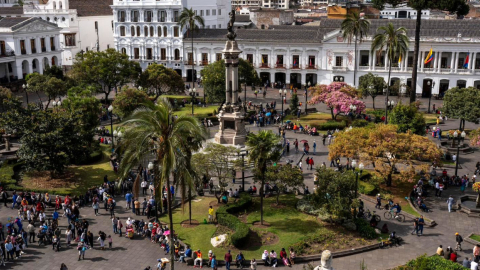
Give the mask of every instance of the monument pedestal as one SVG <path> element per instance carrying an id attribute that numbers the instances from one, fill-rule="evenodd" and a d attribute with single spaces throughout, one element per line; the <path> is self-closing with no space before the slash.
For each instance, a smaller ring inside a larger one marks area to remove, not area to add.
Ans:
<path id="1" fill-rule="evenodd" d="M 244 119 L 244 114 L 238 106 L 233 106 L 225 105 L 220 112 L 218 116 L 220 124 L 219 125 L 219 131 L 215 135 L 215 142 L 222 144 L 244 145 L 246 140 L 246 133 Z"/>

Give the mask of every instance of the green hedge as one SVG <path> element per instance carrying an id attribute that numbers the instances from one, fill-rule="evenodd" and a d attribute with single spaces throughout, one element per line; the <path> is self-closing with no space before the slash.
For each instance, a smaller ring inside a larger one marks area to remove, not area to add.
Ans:
<path id="1" fill-rule="evenodd" d="M 396 268 L 396 270 L 434 270 L 432 269 L 439 270 L 462 270 L 466 269 L 461 264 L 457 263 L 447 260 L 442 257 L 435 255 L 429 257 L 425 255 L 421 256 L 408 262 L 406 266 L 401 266 Z"/>
<path id="2" fill-rule="evenodd" d="M 217 211 L 217 220 L 219 224 L 227 227 L 235 231 L 231 236 L 231 241 L 234 246 L 238 247 L 247 244 L 247 240 L 249 232 L 249 227 L 238 219 L 234 214 L 239 212 L 244 211 L 252 204 L 252 200 L 251 196 L 245 193 L 242 193 L 239 200 L 236 203 L 220 207 Z"/>
<path id="3" fill-rule="evenodd" d="M 376 194 L 378 190 L 376 186 L 370 183 L 365 182 L 361 181 L 359 181 L 359 191 L 361 194 L 370 195 L 374 195 Z"/>
<path id="4" fill-rule="evenodd" d="M 356 218 L 358 219 L 354 219 L 354 222 L 357 227 L 357 230 L 361 236 L 362 237 L 368 239 L 374 239 L 377 237 L 377 233 L 376 233 L 374 228 L 370 226 L 370 225 L 366 220 L 359 218 L 361 219 Z"/>
<path id="5" fill-rule="evenodd" d="M 351 123 L 352 127 L 364 127 L 368 125 L 370 123 L 367 120 L 363 119 L 356 119 Z"/>
<path id="6" fill-rule="evenodd" d="M 340 122 L 333 121 L 329 121 L 325 123 L 320 124 L 318 127 L 319 130 L 334 130 L 338 128 L 340 130 L 344 129 L 347 125 L 347 122 L 344 120 Z"/>
<path id="7" fill-rule="evenodd" d="M 21 162 L 17 162 L 13 163 L 12 161 L 5 161 L 1 167 L 0 168 L 0 184 L 6 188 L 11 185 L 15 185 L 17 181 L 14 178 L 14 171 L 18 169 L 22 164 Z"/>

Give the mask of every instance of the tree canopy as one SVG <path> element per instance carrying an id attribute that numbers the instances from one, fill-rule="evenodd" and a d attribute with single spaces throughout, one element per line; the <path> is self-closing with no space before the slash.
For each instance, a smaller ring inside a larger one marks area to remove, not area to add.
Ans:
<path id="1" fill-rule="evenodd" d="M 154 102 L 162 95 L 170 93 L 184 93 L 185 87 L 182 77 L 174 70 L 159 64 L 154 63 L 150 65 L 142 72 L 138 81 L 138 85 L 142 87 L 142 90 L 146 92 L 147 95 L 153 97 Z"/>
<path id="2" fill-rule="evenodd" d="M 265 176 L 265 181 L 269 183 L 270 185 L 274 186 L 274 190 L 276 191 L 276 203 L 279 204 L 279 196 L 281 192 L 286 192 L 289 188 L 293 189 L 297 189 L 302 186 L 303 186 L 304 182 L 303 174 L 299 167 L 294 167 L 290 164 L 286 165 L 282 165 L 272 166 L 268 167 Z"/>
<path id="3" fill-rule="evenodd" d="M 445 92 L 443 110 L 445 114 L 451 118 L 456 118 L 468 121 L 470 122 L 479 123 L 480 113 L 480 90 L 474 87 L 462 88 L 454 87 Z"/>
<path id="4" fill-rule="evenodd" d="M 27 91 L 36 93 L 41 101 L 39 93 L 43 92 L 47 97 L 47 103 L 44 110 L 47 110 L 51 101 L 56 99 L 56 98 L 64 96 L 67 92 L 66 85 L 64 81 L 55 77 L 34 73 L 29 78 L 27 82 L 28 86 Z"/>
<path id="5" fill-rule="evenodd" d="M 225 98 L 226 91 L 225 80 L 225 75 L 226 71 L 224 61 L 222 60 L 210 64 L 204 68 L 201 72 L 202 79 L 202 83 L 206 92 L 206 95 L 209 102 L 222 102 Z M 239 59 L 239 65 L 238 70 L 239 74 L 239 83 L 246 83 L 248 86 L 257 85 L 261 82 L 257 72 L 251 63 L 242 59 Z M 241 91 L 244 91 L 243 87 L 239 87 Z"/>
<path id="6" fill-rule="evenodd" d="M 112 105 L 114 109 L 113 112 L 121 118 L 124 118 L 131 114 L 134 110 L 143 105 L 148 106 L 152 103 L 146 93 L 135 88 L 124 86 L 121 91 L 116 97 Z"/>
<path id="7" fill-rule="evenodd" d="M 398 132 L 404 132 L 410 131 L 415 134 L 420 135 L 425 135 L 426 129 L 425 131 L 426 123 L 425 119 L 423 114 L 418 111 L 417 107 L 413 104 L 405 105 L 400 102 L 393 108 L 389 115 L 389 123 L 393 124 L 398 126 Z"/>
<path id="8" fill-rule="evenodd" d="M 400 173 L 396 178 L 400 181 L 404 181 L 413 180 L 414 174 L 420 170 L 428 171 L 432 162 L 439 164 L 443 155 L 442 151 L 437 146 L 437 145 L 426 137 L 417 135 L 411 132 L 399 133 L 397 126 L 380 124 L 372 128 L 368 127 L 351 129 L 337 133 L 334 141 L 329 147 L 329 158 L 333 159 L 337 157 L 346 157 L 352 159 L 356 159 L 365 164 L 365 166 L 371 165 L 378 177 L 384 178 L 386 185 L 391 187 L 393 174 L 397 169 Z"/>
<path id="9" fill-rule="evenodd" d="M 383 78 L 373 74 L 373 73 L 370 72 L 365 75 L 361 76 L 359 79 L 359 89 L 361 92 L 363 97 L 372 97 L 373 107 L 375 110 L 375 99 L 377 96 L 382 94 L 386 86 L 386 84 Z"/>

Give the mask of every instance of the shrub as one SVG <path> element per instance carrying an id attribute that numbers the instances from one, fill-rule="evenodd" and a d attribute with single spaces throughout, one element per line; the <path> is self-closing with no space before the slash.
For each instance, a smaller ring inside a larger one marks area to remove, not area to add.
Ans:
<path id="1" fill-rule="evenodd" d="M 334 130 L 338 128 L 340 130 L 344 129 L 347 125 L 346 121 L 337 122 L 333 121 L 328 121 L 328 122 L 321 124 L 318 127 L 319 130 Z"/>
<path id="2" fill-rule="evenodd" d="M 14 178 L 14 171 L 21 168 L 18 168 L 23 164 L 19 162 L 16 163 L 12 163 L 12 161 L 6 161 L 1 165 L 0 170 L 0 181 L 1 185 L 5 187 L 5 188 L 10 185 L 14 185 L 16 184 L 16 180 Z"/>
<path id="3" fill-rule="evenodd" d="M 235 231 L 231 236 L 231 241 L 234 246 L 238 247 L 247 244 L 247 240 L 249 232 L 248 226 L 242 222 L 235 216 L 233 214 L 246 210 L 252 203 L 252 199 L 250 195 L 242 193 L 239 200 L 236 203 L 220 207 L 217 211 L 217 220 L 219 224 L 227 227 Z"/>
<path id="4" fill-rule="evenodd" d="M 315 206 L 315 202 L 311 200 L 301 199 L 297 202 L 296 208 L 300 211 L 308 214 L 315 215 L 319 214 L 321 210 L 316 204 Z"/>
<path id="5" fill-rule="evenodd" d="M 376 186 L 370 183 L 365 182 L 361 181 L 359 181 L 359 192 L 362 194 L 368 195 L 372 195 L 376 194 L 378 190 Z"/>
<path id="6" fill-rule="evenodd" d="M 362 219 L 354 219 L 354 222 L 357 227 L 357 230 L 361 236 L 362 237 L 368 239 L 374 239 L 377 237 L 377 233 L 376 233 L 374 228 L 370 226 L 370 225 L 366 220 Z"/>
<path id="7" fill-rule="evenodd" d="M 460 264 L 447 260 L 442 257 L 438 256 L 434 256 L 428 257 L 425 255 L 421 256 L 408 262 L 406 266 L 398 267 L 397 270 L 428 270 L 432 269 L 439 270 L 459 270 L 466 269 Z"/>
<path id="8" fill-rule="evenodd" d="M 351 125 L 353 126 L 351 127 L 364 127 L 368 125 L 370 123 L 364 119 L 357 119 L 353 121 Z"/>

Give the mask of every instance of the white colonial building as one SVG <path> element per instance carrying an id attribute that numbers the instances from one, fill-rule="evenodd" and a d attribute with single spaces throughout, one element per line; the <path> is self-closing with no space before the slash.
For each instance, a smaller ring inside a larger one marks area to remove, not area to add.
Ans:
<path id="1" fill-rule="evenodd" d="M 4 83 L 24 78 L 25 75 L 34 72 L 43 73 L 45 67 L 50 66 L 61 66 L 61 55 L 59 38 L 61 29 L 54 24 L 43 20 L 39 18 L 17 17 L 7 17 L 0 20 L 0 81 Z"/>
<path id="2" fill-rule="evenodd" d="M 354 54 L 354 45 L 346 43 L 340 31 L 341 20 L 322 19 L 319 27 L 297 26 L 273 26 L 274 29 L 237 29 L 237 38 L 241 51 L 240 57 L 249 61 L 255 66 L 263 82 L 276 82 L 279 87 L 292 85 L 298 88 L 306 84 L 327 84 L 333 81 L 343 81 L 353 85 Z M 471 86 L 480 87 L 480 53 L 480 46 L 480 22 L 473 20 L 423 20 L 422 24 L 419 66 L 418 70 L 417 93 L 426 96 L 442 93 L 454 86 Z M 195 57 L 200 60 L 193 64 L 198 74 L 205 64 L 221 59 L 223 49 L 225 42 L 225 30 L 203 29 L 197 36 L 194 43 Z M 383 52 L 379 55 L 370 53 L 371 40 L 378 27 L 385 24 L 387 20 L 371 20 L 370 32 L 365 41 L 358 46 L 357 78 L 370 72 L 380 76 L 387 80 L 388 72 L 386 59 Z M 409 53 L 398 63 L 398 58 L 393 65 L 390 85 L 399 79 L 402 84 L 411 86 L 411 75 L 413 63 L 413 54 L 415 21 L 406 19 L 390 20 L 396 28 L 402 26 L 406 28 L 411 41 Z M 423 62 L 431 48 L 434 52 L 432 61 L 425 65 Z M 190 52 L 191 48 L 190 42 L 185 42 L 185 52 Z"/>
<path id="3" fill-rule="evenodd" d="M 379 15 L 381 19 L 416 19 L 417 17 L 417 11 L 406 4 L 401 4 L 393 8 L 391 5 L 386 5 L 384 10 L 381 10 Z M 429 10 L 423 10 L 421 11 L 422 19 L 430 19 L 430 15 L 431 11 Z"/>
<path id="4" fill-rule="evenodd" d="M 174 69 L 180 74 L 185 77 L 183 52 L 184 48 L 183 37 L 184 39 L 184 30 L 178 25 L 180 15 L 184 7 L 193 9 L 196 13 L 204 18 L 206 29 L 212 29 L 225 28 L 229 19 L 228 14 L 231 8 L 230 0 L 205 0 L 201 1 L 191 0 L 143 0 L 139 1 L 135 0 L 114 0 L 112 7 L 114 16 L 114 40 L 116 49 L 128 55 L 133 60 L 138 61 L 144 70 L 151 63 L 156 62 Z"/>
<path id="5" fill-rule="evenodd" d="M 0 14 L 4 16 L 11 16 L 38 17 L 48 22 L 52 22 L 61 28 L 60 45 L 62 52 L 62 63 L 65 67 L 73 65 L 74 58 L 76 54 L 82 51 L 95 50 L 103 50 L 114 47 L 113 38 L 113 18 L 110 6 L 114 0 L 30 0 L 24 1 L 23 9 L 13 6 L 17 2 L 12 0 L 7 0 L 11 2 L 0 10 Z"/>

